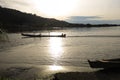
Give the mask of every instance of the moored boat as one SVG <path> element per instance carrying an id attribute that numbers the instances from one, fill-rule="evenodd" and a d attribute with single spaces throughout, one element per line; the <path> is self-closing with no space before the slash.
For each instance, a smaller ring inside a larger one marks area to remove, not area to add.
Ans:
<path id="1" fill-rule="evenodd" d="M 88 60 L 88 62 L 91 68 L 120 68 L 120 59 L 107 59 L 109 60 L 105 59 L 107 60 L 98 60 L 94 61 Z"/>
<path id="2" fill-rule="evenodd" d="M 31 37 L 66 37 L 66 34 L 63 34 L 63 33 L 59 35 L 50 35 L 38 34 L 31 34 L 25 33 L 21 33 L 22 36 Z"/>

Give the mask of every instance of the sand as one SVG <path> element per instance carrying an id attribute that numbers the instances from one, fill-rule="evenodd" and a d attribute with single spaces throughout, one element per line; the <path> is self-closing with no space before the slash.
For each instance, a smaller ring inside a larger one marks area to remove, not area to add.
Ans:
<path id="1" fill-rule="evenodd" d="M 73 72 L 63 73 L 59 73 L 55 74 L 55 78 L 52 80 L 120 80 L 120 70 L 119 72 L 117 71 L 97 71 L 95 72 Z"/>
<path id="2" fill-rule="evenodd" d="M 103 70 L 99 70 L 87 71 L 89 72 L 82 70 L 83 71 L 78 70 L 77 72 L 77 70 L 73 71 L 74 70 L 62 71 L 57 71 L 51 72 L 47 70 L 48 67 L 46 66 L 38 67 L 26 65 L 22 66 L 15 65 L 9 66 L 2 65 L 1 67 L 0 65 L 0 74 L 1 78 L 7 78 L 5 80 L 9 79 L 20 80 L 120 80 L 120 69 L 115 69 Z M 67 68 L 69 68 L 68 66 Z M 72 69 L 71 67 L 70 69 Z M 80 69 L 82 69 L 81 67 Z M 0 79 L 1 80 L 3 79 Z"/>

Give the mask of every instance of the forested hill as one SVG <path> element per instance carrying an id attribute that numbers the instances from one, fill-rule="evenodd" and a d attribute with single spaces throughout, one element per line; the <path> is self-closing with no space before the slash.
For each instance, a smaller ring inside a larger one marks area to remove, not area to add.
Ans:
<path id="1" fill-rule="evenodd" d="M 8 32 L 14 32 L 29 31 L 37 30 L 46 29 L 53 29 L 55 27 L 61 27 L 59 28 L 68 27 L 99 27 L 108 26 L 106 27 L 111 26 L 115 26 L 117 25 L 109 24 L 101 24 L 97 25 L 87 24 L 74 24 L 63 21 L 58 20 L 51 18 L 46 18 L 39 16 L 38 16 L 34 14 L 28 13 L 24 13 L 17 10 L 12 9 L 4 8 L 0 6 L 0 29 L 3 29 Z"/>
<path id="2" fill-rule="evenodd" d="M 50 29 L 54 27 L 62 27 L 67 26 L 70 24 L 68 23 L 67 22 L 54 19 L 49 18 L 45 18 L 35 15 L 36 14 L 25 13 L 12 9 L 11 9 L 0 7 L 0 27 L 1 27 L 7 31 L 10 32 L 26 31 L 36 30 L 43 29 Z"/>

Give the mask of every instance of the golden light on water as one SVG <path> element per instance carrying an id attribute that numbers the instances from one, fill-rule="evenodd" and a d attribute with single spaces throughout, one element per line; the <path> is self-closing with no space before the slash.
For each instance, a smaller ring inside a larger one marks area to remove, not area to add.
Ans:
<path id="1" fill-rule="evenodd" d="M 62 52 L 63 52 L 62 43 L 62 38 L 58 38 L 55 37 L 51 38 L 50 39 L 50 52 L 52 57 L 57 58 L 60 56 L 61 56 Z"/>
<path id="2" fill-rule="evenodd" d="M 61 35 L 63 33 L 55 32 L 50 32 L 50 35 Z"/>
<path id="3" fill-rule="evenodd" d="M 53 61 L 53 65 L 49 66 L 49 70 L 54 71 L 58 71 L 63 70 L 63 67 L 62 66 L 58 66 L 59 63 L 58 63 L 64 51 L 63 48 L 63 42 L 61 37 L 50 37 L 49 44 L 49 48 L 50 54 L 54 62 Z M 60 33 L 53 32 L 51 33 L 49 34 L 51 35 L 60 35 Z"/>
<path id="4" fill-rule="evenodd" d="M 53 65 L 48 67 L 50 68 L 49 69 L 53 71 L 57 71 L 65 69 L 61 66 Z"/>

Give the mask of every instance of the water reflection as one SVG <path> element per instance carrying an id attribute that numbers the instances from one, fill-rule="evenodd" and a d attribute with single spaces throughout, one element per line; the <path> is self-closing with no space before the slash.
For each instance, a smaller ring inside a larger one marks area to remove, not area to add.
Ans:
<path id="1" fill-rule="evenodd" d="M 50 32 L 50 35 L 61 35 L 61 33 L 57 32 Z"/>
<path id="2" fill-rule="evenodd" d="M 50 54 L 51 58 L 52 56 L 53 61 L 54 61 L 52 66 L 49 66 L 49 69 L 53 71 L 56 71 L 63 70 L 63 67 L 62 66 L 58 66 L 59 62 L 60 59 L 64 50 L 63 49 L 62 44 L 63 46 L 62 38 L 53 37 L 51 38 L 50 39 L 50 45 L 49 43 L 50 47 L 49 46 Z"/>
<path id="3" fill-rule="evenodd" d="M 63 69 L 63 67 L 62 66 L 52 65 L 53 66 L 49 66 L 49 70 L 54 71 L 64 70 Z"/>
<path id="4" fill-rule="evenodd" d="M 58 38 L 54 37 L 55 38 L 50 38 L 50 52 L 52 57 L 57 58 L 61 56 L 63 52 L 62 43 L 62 38 Z"/>

